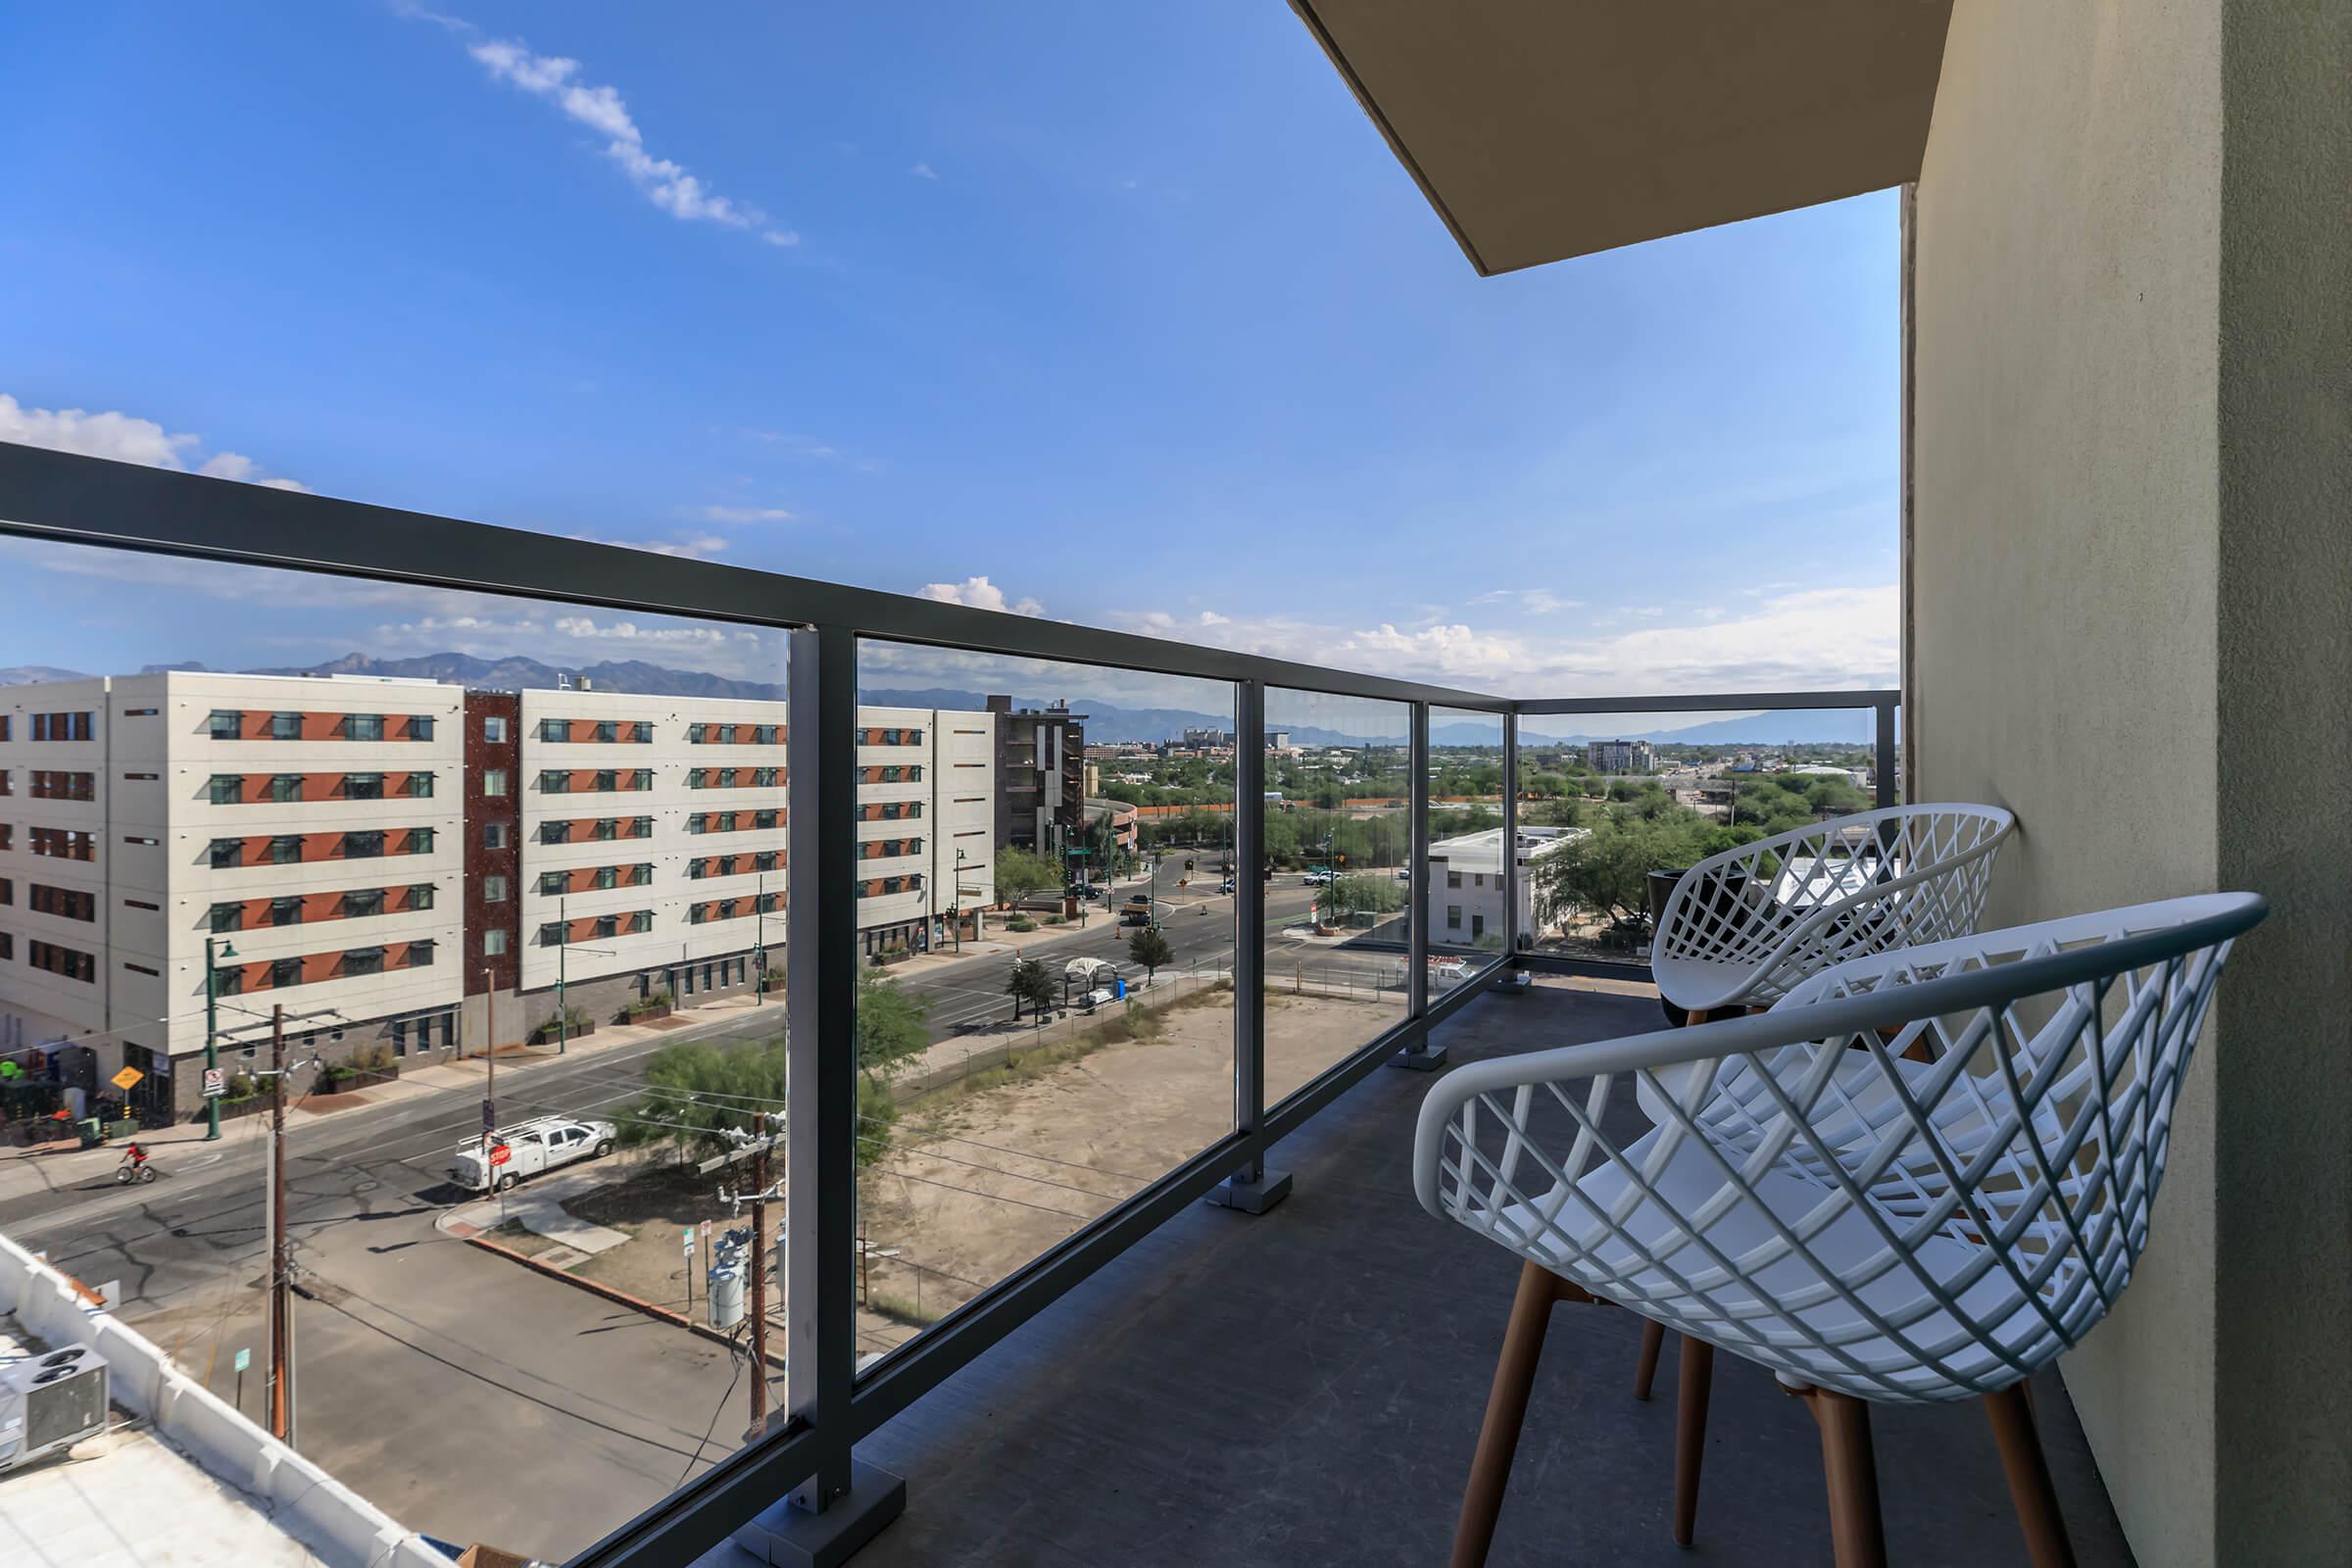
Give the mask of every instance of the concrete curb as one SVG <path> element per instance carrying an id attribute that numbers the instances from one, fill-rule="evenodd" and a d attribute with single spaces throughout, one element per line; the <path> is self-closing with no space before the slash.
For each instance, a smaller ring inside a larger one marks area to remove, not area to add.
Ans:
<path id="1" fill-rule="evenodd" d="M 595 1281 L 579 1277 L 539 1259 L 505 1247 L 475 1234 L 462 1238 L 466 1244 L 647 1316 L 686 1330 L 698 1336 L 734 1349 L 739 1348 L 730 1336 L 679 1313 Z M 771 1352 L 764 1357 L 769 1365 L 780 1371 L 786 1369 L 786 1359 Z"/>

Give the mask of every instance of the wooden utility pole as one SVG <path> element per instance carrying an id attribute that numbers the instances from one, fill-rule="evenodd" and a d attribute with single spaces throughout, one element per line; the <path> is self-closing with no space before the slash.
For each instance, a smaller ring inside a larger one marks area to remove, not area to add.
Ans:
<path id="1" fill-rule="evenodd" d="M 282 1004 L 273 1005 L 271 1025 L 271 1072 L 272 1092 L 270 1177 L 268 1372 L 270 1432 L 282 1443 L 290 1440 L 290 1301 L 288 1290 L 283 1145 L 284 1125 L 284 1017 Z"/>
<path id="2" fill-rule="evenodd" d="M 755 1436 L 763 1425 L 767 1406 L 766 1368 L 766 1237 L 765 1214 L 768 1180 L 768 1134 L 762 1126 L 753 1161 L 754 1194 L 752 1200 L 753 1236 L 750 1250 L 749 1276 L 752 1372 L 750 1395 L 751 1431 Z"/>

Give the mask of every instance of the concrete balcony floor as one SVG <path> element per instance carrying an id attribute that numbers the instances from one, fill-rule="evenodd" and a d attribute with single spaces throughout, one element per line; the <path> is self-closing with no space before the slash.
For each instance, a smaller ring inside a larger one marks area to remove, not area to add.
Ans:
<path id="1" fill-rule="evenodd" d="M 1279 1151 L 1297 1185 L 1290 1200 L 1260 1218 L 1203 1205 L 1173 1220 L 868 1441 L 860 1454 L 908 1478 L 907 1511 L 858 1557 L 860 1568 L 940 1568 L 944 1565 L 1266 1565 L 1444 1563 L 1519 1267 L 1514 1256 L 1420 1210 L 1409 1190 L 1413 1120 L 1428 1078 L 1385 1069 L 1358 1085 Z M 1695 1546 L 1678 1549 L 1668 1533 L 1676 1372 L 1671 1339 L 1649 1402 L 1631 1397 L 1641 1320 L 1620 1310 L 1563 1305 L 1556 1311 L 1491 1561 L 1494 1565 L 1829 1563 L 1831 1544 L 1816 1432 L 1805 1410 L 1757 1366 L 1718 1356 Z M 1981 1406 L 1874 1407 L 1876 1449 L 1891 1561 L 1908 1565 L 2023 1563 L 2025 1552 Z M 1649 1030 L 1662 1022 L 1656 1000 L 1543 983 L 1524 996 L 1482 998 L 1444 1028 L 1454 1062 Z M 2132 1561 L 2060 1381 L 2045 1372 L 2035 1392 L 2047 1450 L 2082 1568 L 2116 1568 Z M 730 1547 L 708 1561 L 749 1564 Z"/>

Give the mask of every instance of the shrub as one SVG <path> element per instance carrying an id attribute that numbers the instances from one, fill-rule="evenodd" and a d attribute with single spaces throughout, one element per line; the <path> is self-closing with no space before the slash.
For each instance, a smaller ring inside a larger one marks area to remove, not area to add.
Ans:
<path id="1" fill-rule="evenodd" d="M 1023 916 L 1016 916 L 1007 921 L 1006 929 L 1015 933 L 1028 933 L 1038 929 L 1038 922 Z"/>
<path id="2" fill-rule="evenodd" d="M 1047 913 L 1042 916 L 1042 922 L 1050 926 L 1066 924 L 1066 916 L 1059 913 Z"/>

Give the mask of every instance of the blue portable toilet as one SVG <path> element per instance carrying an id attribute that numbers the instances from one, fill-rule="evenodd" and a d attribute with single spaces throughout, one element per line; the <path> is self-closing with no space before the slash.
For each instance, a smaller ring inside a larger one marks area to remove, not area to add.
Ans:
<path id="1" fill-rule="evenodd" d="M 1114 999 L 1122 1001 L 1126 999 L 1128 988 L 1124 977 L 1114 977 Z"/>

